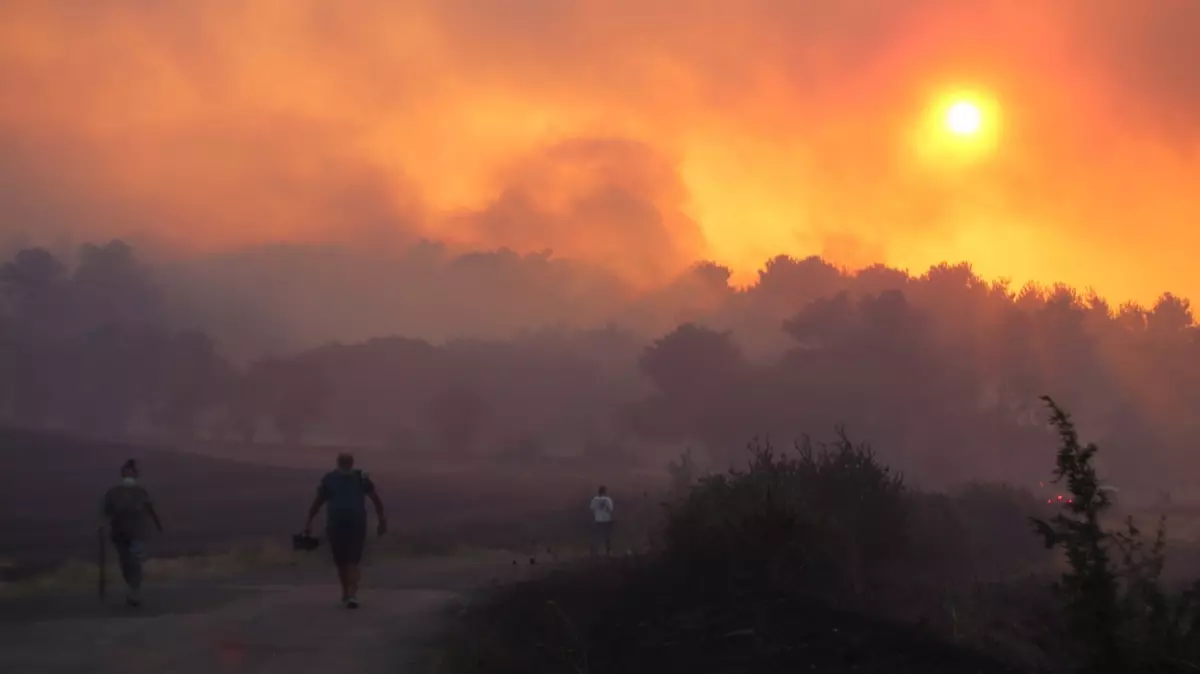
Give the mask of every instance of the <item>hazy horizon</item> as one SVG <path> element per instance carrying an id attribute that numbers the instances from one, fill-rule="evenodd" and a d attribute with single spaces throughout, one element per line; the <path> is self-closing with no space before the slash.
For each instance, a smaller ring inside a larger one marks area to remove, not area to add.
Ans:
<path id="1" fill-rule="evenodd" d="M 1153 431 L 1160 461 L 1183 460 L 1192 429 L 1194 320 L 1188 297 L 1200 297 L 1193 252 L 1200 243 L 1200 153 L 1200 52 L 1183 27 L 1200 22 L 1200 3 L 1069 0 L 1032 10 L 996 0 L 698 3 L 663 0 L 366 0 L 341 4 L 272 0 L 233 6 L 125 0 L 81 7 L 14 0 L 0 4 L 0 329 L 9 381 L 0 409 L 7 422 L 111 436 L 138 426 L 174 436 L 248 437 L 268 427 L 296 441 L 331 435 L 391 446 L 422 435 L 431 445 L 535 455 L 554 442 L 620 455 L 640 436 L 737 453 L 751 434 L 817 432 L 843 420 L 942 473 L 941 453 L 985 435 L 977 473 L 1018 474 L 1007 448 L 1025 446 L 1038 394 L 1053 393 L 1103 435 L 1134 446 Z M 953 427 L 960 437 L 929 438 L 938 425 Z"/>

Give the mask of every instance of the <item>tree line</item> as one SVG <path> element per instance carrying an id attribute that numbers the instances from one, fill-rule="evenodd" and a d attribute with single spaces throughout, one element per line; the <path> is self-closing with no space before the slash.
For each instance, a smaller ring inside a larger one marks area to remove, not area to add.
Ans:
<path id="1" fill-rule="evenodd" d="M 619 323 L 551 328 L 535 325 L 510 339 L 427 341 L 415 336 L 389 336 L 231 362 L 202 326 L 179 319 L 149 268 L 129 245 L 118 241 L 81 246 L 76 259 L 66 263 L 42 248 L 23 249 L 0 267 L 0 412 L 5 424 L 107 436 L 144 433 L 191 439 L 300 442 L 325 440 L 452 452 L 493 452 L 528 458 L 565 451 L 631 460 L 648 447 L 692 446 L 720 461 L 739 459 L 728 451 L 752 435 L 790 437 L 796 430 L 846 424 L 862 437 L 888 437 L 892 463 L 934 481 L 976 475 L 1021 480 L 1045 465 L 1037 396 L 1048 392 L 1071 407 L 1087 433 L 1130 451 L 1107 459 L 1132 481 L 1168 467 L 1188 467 L 1200 385 L 1200 347 L 1189 301 L 1167 292 L 1148 308 L 1131 303 L 1115 307 L 1095 293 L 1061 285 L 1012 288 L 1007 282 L 982 280 L 968 265 L 939 265 L 918 276 L 880 265 L 849 273 L 818 258 L 776 257 L 747 288 L 733 288 L 726 268 L 703 262 L 624 312 L 653 312 L 674 329 L 655 335 Z"/>

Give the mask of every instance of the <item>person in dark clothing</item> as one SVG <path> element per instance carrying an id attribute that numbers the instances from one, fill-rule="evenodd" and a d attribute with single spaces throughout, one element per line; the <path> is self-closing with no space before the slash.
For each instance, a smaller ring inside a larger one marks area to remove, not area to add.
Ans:
<path id="1" fill-rule="evenodd" d="M 101 528 L 108 527 L 110 538 L 117 552 L 121 572 L 127 587 L 127 604 L 135 607 L 141 605 L 141 588 L 143 579 L 145 521 L 147 515 L 161 534 L 163 528 L 148 492 L 139 482 L 139 471 L 135 460 L 129 459 L 121 467 L 121 483 L 109 489 L 103 499 L 102 512 L 106 522 Z"/>
<path id="2" fill-rule="evenodd" d="M 383 504 L 372 481 L 363 471 L 354 469 L 354 457 L 348 453 L 341 453 L 337 459 L 337 468 L 324 476 L 319 485 L 316 496 L 310 508 L 304 530 L 305 534 L 310 534 L 313 521 L 322 507 L 326 508 L 327 525 L 326 529 L 327 537 L 342 588 L 342 603 L 348 608 L 358 608 L 357 592 L 360 580 L 360 566 L 367 530 L 367 515 L 365 501 L 369 498 L 373 503 L 377 519 L 377 534 L 383 536 L 387 527 Z"/>

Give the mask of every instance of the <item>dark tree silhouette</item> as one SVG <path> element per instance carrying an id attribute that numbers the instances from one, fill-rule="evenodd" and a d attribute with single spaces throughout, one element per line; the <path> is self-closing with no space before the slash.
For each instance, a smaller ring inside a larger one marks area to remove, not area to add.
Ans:
<path id="1" fill-rule="evenodd" d="M 193 331 L 161 337 L 151 360 L 154 364 L 153 391 L 150 400 L 150 417 L 153 423 L 180 437 L 193 438 L 199 418 L 204 411 L 216 408 L 231 384 L 234 374 L 231 366 L 219 355 L 213 342 L 206 334 Z"/>
<path id="2" fill-rule="evenodd" d="M 328 386 L 316 363 L 303 359 L 292 359 L 287 361 L 277 361 L 268 366 L 267 372 L 271 399 L 270 418 L 275 429 L 286 443 L 299 444 L 306 435 L 317 427 L 328 400 Z"/>
<path id="3" fill-rule="evenodd" d="M 345 328 L 355 341 L 247 356 L 213 336 L 234 334 L 213 311 L 191 313 L 160 267 L 146 265 L 129 245 L 116 241 L 82 246 L 74 260 L 31 247 L 0 263 L 0 420 L 5 424 L 105 436 L 154 432 L 180 438 L 234 435 L 249 443 L 270 427 L 291 443 L 324 437 L 351 444 L 424 446 L 447 452 L 584 449 L 661 466 L 686 443 L 715 458 L 742 460 L 745 440 L 756 435 L 783 437 L 844 424 L 867 438 L 886 438 L 887 462 L 932 483 L 984 476 L 1022 482 L 1034 481 L 1046 459 L 1031 450 L 1045 428 L 1037 396 L 1047 392 L 1063 402 L 1098 441 L 1120 448 L 1102 459 L 1130 482 L 1172 481 L 1197 468 L 1192 443 L 1200 429 L 1200 344 L 1189 300 L 1166 292 L 1149 309 L 1132 303 L 1116 306 L 1090 289 L 984 280 L 967 264 L 937 264 L 918 276 L 877 264 L 853 274 L 818 258 L 774 257 L 747 288 L 734 287 L 729 268 L 700 261 L 651 291 L 634 291 L 605 274 L 544 252 L 458 251 L 426 241 L 384 264 L 348 252 L 289 245 L 231 255 L 220 268 L 223 274 L 278 288 L 278 297 L 293 300 L 298 278 L 305 280 L 304 306 L 323 306 L 323 314 L 287 315 L 287 326 L 349 326 L 346 297 L 384 298 L 390 318 Z M 400 336 L 369 338 L 417 325 L 438 342 Z M 354 265 L 370 266 L 370 283 L 350 283 Z M 388 278 L 436 300 L 395 292 Z M 267 313 L 289 314 L 289 302 L 266 303 Z"/>
<path id="4" fill-rule="evenodd" d="M 80 249 L 79 262 L 71 279 L 72 293 L 75 297 L 74 310 L 83 330 L 110 324 L 137 326 L 159 325 L 162 321 L 161 296 L 148 271 L 137 259 L 131 247 L 120 241 L 114 241 L 102 246 L 87 244 Z"/>
<path id="5" fill-rule="evenodd" d="M 745 370 L 748 365 L 730 332 L 719 332 L 693 324 L 684 324 L 648 347 L 640 360 L 641 369 L 658 391 L 667 396 L 683 399 L 700 398 L 713 394 Z"/>
<path id="6" fill-rule="evenodd" d="M 0 267 L 0 294 L 7 308 L 6 313 L 12 318 L 7 329 L 20 332 L 28 339 L 48 339 L 62 337 L 67 327 L 64 323 L 72 308 L 68 271 L 65 265 L 45 249 L 36 248 L 19 251 L 12 260 Z"/>
<path id="7" fill-rule="evenodd" d="M 1159 297 L 1154 306 L 1146 318 L 1146 328 L 1153 334 L 1162 338 L 1169 339 L 1175 338 L 1183 334 L 1193 325 L 1194 321 L 1189 300 L 1178 297 L 1170 293 L 1165 293 Z"/>

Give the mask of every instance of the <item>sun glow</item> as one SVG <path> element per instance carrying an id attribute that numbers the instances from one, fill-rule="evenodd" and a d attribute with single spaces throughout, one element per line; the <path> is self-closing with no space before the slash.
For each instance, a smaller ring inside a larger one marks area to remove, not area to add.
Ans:
<path id="1" fill-rule="evenodd" d="M 975 163 L 992 155 L 999 149 L 1000 133 L 1000 107 L 994 98 L 974 90 L 949 90 L 933 97 L 925 111 L 924 119 L 912 129 L 913 148 L 918 156 L 932 168 L 952 169 L 956 170 L 966 164 Z"/>
<path id="2" fill-rule="evenodd" d="M 961 136 L 968 136 L 976 134 L 981 130 L 983 122 L 983 113 L 979 106 L 970 101 L 963 100 L 954 103 L 946 110 L 945 121 L 946 127 L 951 133 Z"/>

